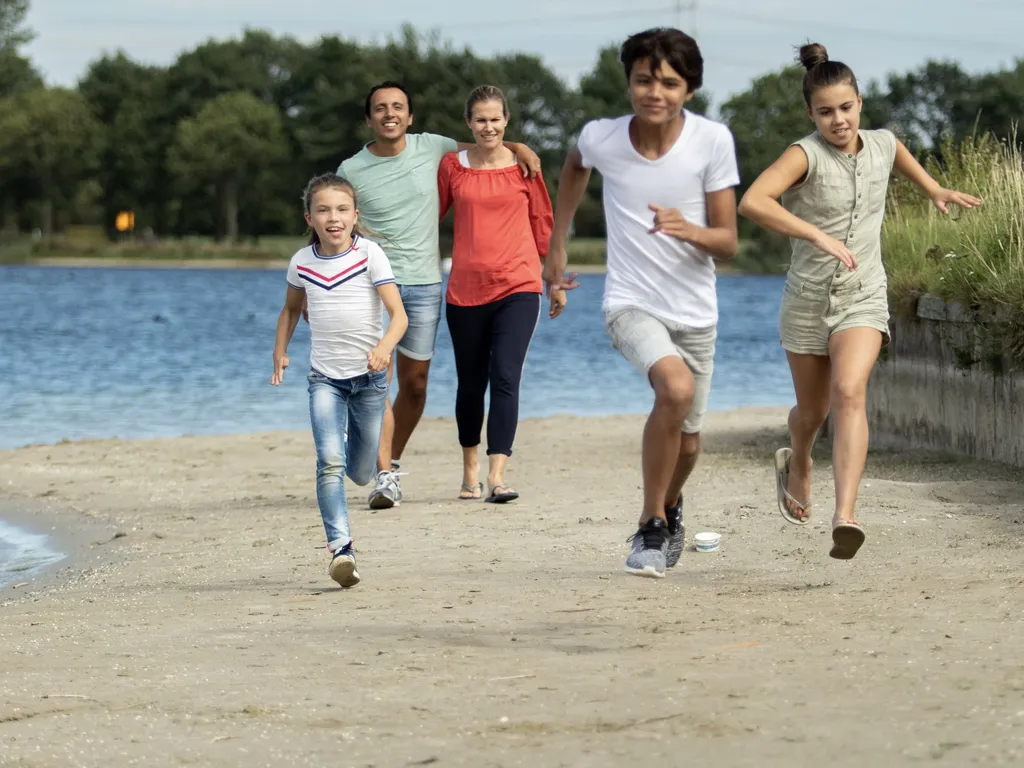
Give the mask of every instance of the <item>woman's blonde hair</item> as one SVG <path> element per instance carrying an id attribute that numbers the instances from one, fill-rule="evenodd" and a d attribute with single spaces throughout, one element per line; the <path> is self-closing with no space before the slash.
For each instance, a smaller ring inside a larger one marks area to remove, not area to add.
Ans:
<path id="1" fill-rule="evenodd" d="M 476 104 L 491 101 L 500 101 L 502 105 L 503 114 L 506 119 L 509 117 L 509 111 L 505 97 L 502 91 L 495 86 L 489 85 L 481 85 L 474 89 L 470 94 L 467 100 L 465 110 L 465 118 L 468 120 L 472 118 L 472 109 Z"/>

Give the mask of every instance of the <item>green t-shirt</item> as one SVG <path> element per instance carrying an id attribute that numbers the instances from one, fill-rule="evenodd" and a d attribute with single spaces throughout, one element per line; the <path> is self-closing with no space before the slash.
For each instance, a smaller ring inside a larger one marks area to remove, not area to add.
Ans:
<path id="1" fill-rule="evenodd" d="M 387 255 L 398 285 L 427 285 L 440 283 L 442 279 L 438 236 L 439 228 L 439 206 L 437 175 L 440 162 L 445 154 L 458 150 L 456 140 L 433 134 L 407 134 L 405 149 L 395 157 L 378 157 L 364 147 L 359 153 L 341 163 L 337 173 L 353 185 L 358 199 L 359 219 L 379 236 L 370 235 L 368 239 L 377 240 Z"/>

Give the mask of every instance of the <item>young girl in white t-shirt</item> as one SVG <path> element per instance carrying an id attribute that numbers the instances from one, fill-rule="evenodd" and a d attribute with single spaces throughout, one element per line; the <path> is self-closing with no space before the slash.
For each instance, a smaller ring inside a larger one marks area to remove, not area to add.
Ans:
<path id="1" fill-rule="evenodd" d="M 311 179 L 305 191 L 305 220 L 313 232 L 308 246 L 292 256 L 287 273 L 287 293 L 277 326 L 272 385 L 279 385 L 289 364 L 287 348 L 306 303 L 311 331 L 310 371 L 308 375 L 310 416 L 317 457 L 317 498 L 331 556 L 329 576 L 344 588 L 359 583 L 347 512 L 344 476 L 363 487 L 373 479 L 388 389 L 387 372 L 393 349 L 404 334 L 409 323 L 387 258 L 381 247 L 359 235 L 357 197 L 352 185 L 331 172 Z M 382 302 L 391 319 L 387 334 L 382 334 Z"/>

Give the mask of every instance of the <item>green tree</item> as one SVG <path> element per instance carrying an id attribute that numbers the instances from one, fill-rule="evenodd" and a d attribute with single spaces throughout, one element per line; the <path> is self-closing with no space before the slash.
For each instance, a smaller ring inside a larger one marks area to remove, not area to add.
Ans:
<path id="1" fill-rule="evenodd" d="M 492 75 L 492 83 L 502 89 L 506 97 L 511 116 L 508 134 L 512 140 L 524 142 L 532 147 L 541 157 L 548 176 L 552 175 L 551 164 L 561 159 L 572 138 L 567 129 L 575 110 L 576 99 L 562 81 L 536 56 L 521 54 L 501 55 L 492 62 L 496 72 Z M 464 126 L 460 134 L 468 137 L 470 131 Z"/>
<path id="2" fill-rule="evenodd" d="M 103 189 L 102 204 L 106 228 L 112 232 L 116 213 L 122 210 L 134 210 L 137 230 L 148 226 L 158 230 L 164 228 L 169 192 L 165 157 L 168 145 L 173 141 L 175 125 L 168 117 L 166 105 L 166 70 L 134 62 L 122 52 L 100 58 L 90 65 L 78 88 L 107 129 L 98 181 Z"/>
<path id="3" fill-rule="evenodd" d="M 42 85 L 41 79 L 28 60 L 19 54 L 19 49 L 34 38 L 34 33 L 23 25 L 29 6 L 28 0 L 0 0 L 0 99 L 20 91 L 32 89 Z"/>
<path id="4" fill-rule="evenodd" d="M 952 62 L 929 61 L 922 67 L 903 75 L 893 74 L 888 77 L 886 92 L 875 91 L 874 96 L 880 98 L 885 122 L 901 135 L 906 143 L 916 150 L 938 151 L 945 139 L 954 138 L 957 128 L 955 122 L 958 111 L 973 88 L 973 77 L 962 70 L 958 63 Z"/>
<path id="5" fill-rule="evenodd" d="M 214 190 L 223 216 L 224 233 L 232 240 L 237 239 L 239 232 L 239 211 L 242 204 L 265 202 L 267 189 L 288 153 L 280 114 L 277 108 L 244 91 L 220 96 L 206 104 L 195 118 L 187 119 L 179 124 L 175 141 L 169 152 L 169 166 L 179 181 L 179 189 L 185 192 L 206 188 Z"/>
<path id="6" fill-rule="evenodd" d="M 814 131 L 802 94 L 803 68 L 796 66 L 789 66 L 777 72 L 761 76 L 753 82 L 750 89 L 729 99 L 720 107 L 720 116 L 732 131 L 736 144 L 738 162 L 741 179 L 741 190 L 745 191 L 758 175 L 779 157 L 790 143 Z"/>
<path id="7" fill-rule="evenodd" d="M 53 232 L 54 212 L 58 206 L 69 203 L 77 194 L 79 184 L 95 175 L 99 161 L 102 129 L 85 99 L 78 93 L 65 89 L 41 89 L 35 91 L 18 93 L 0 103 L 0 177 L 17 185 L 27 199 L 39 203 L 42 233 L 48 238 Z"/>
<path id="8" fill-rule="evenodd" d="M 970 88 L 953 103 L 954 137 L 961 139 L 974 134 L 991 133 L 1004 140 L 1016 135 L 1017 142 L 1024 142 L 1024 137 L 1018 135 L 1018 124 L 1024 111 L 1024 60 L 1018 60 L 1012 69 L 1005 69 L 980 75 L 972 80 Z"/>
<path id="9" fill-rule="evenodd" d="M 750 89 L 729 99 L 720 107 L 720 116 L 732 131 L 736 145 L 737 159 L 741 181 L 737 194 L 742 195 L 762 171 L 771 165 L 785 150 L 789 144 L 815 130 L 802 96 L 802 82 L 805 70 L 798 66 L 788 66 L 782 70 L 759 77 L 752 84 Z M 787 240 L 762 229 L 742 217 L 738 223 L 741 238 L 751 241 L 750 258 L 766 271 L 776 271 L 788 258 Z"/>
<path id="10" fill-rule="evenodd" d="M 413 93 L 415 101 L 415 117 L 414 130 L 434 133 L 455 138 L 467 137 L 467 130 L 463 116 L 465 102 L 470 90 L 481 84 L 496 84 L 500 74 L 492 61 L 481 59 L 468 49 L 458 50 L 449 45 L 442 45 L 437 35 L 421 35 L 409 26 L 405 26 L 400 38 L 391 40 L 378 51 L 369 50 L 372 81 L 377 82 L 387 79 L 401 81 Z M 517 140 L 517 136 L 513 133 L 508 139 Z"/>
<path id="11" fill-rule="evenodd" d="M 7 48 L 17 48 L 31 41 L 35 37 L 34 32 L 24 26 L 29 7 L 29 0 L 0 0 L 0 49 Z"/>
<path id="12" fill-rule="evenodd" d="M 42 80 L 32 66 L 29 60 L 19 55 L 16 51 L 0 48 L 0 98 L 22 91 L 35 89 L 42 85 Z"/>
<path id="13" fill-rule="evenodd" d="M 333 36 L 320 38 L 301 58 L 292 74 L 290 85 L 292 89 L 286 121 L 296 145 L 296 156 L 301 167 L 300 175 L 304 179 L 321 172 L 335 170 L 343 159 L 359 151 L 364 139 L 364 100 L 376 74 L 371 71 L 371 51 L 353 42 Z"/>
<path id="14" fill-rule="evenodd" d="M 246 30 L 241 39 L 222 41 L 209 41 L 179 56 L 167 72 L 167 98 L 171 117 L 176 120 L 195 116 L 207 102 L 224 94 L 244 91 L 284 112 L 292 106 L 292 87 L 290 81 L 292 73 L 305 56 L 304 46 L 289 38 L 276 38 L 266 31 Z"/>

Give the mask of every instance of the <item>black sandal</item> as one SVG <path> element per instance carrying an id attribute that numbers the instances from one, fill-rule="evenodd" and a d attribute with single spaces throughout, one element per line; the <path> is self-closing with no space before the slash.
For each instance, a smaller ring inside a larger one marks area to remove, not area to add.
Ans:
<path id="1" fill-rule="evenodd" d="M 505 486 L 500 485 L 494 487 L 490 490 L 490 494 L 485 501 L 487 503 L 502 504 L 519 499 L 519 494 Z"/>

